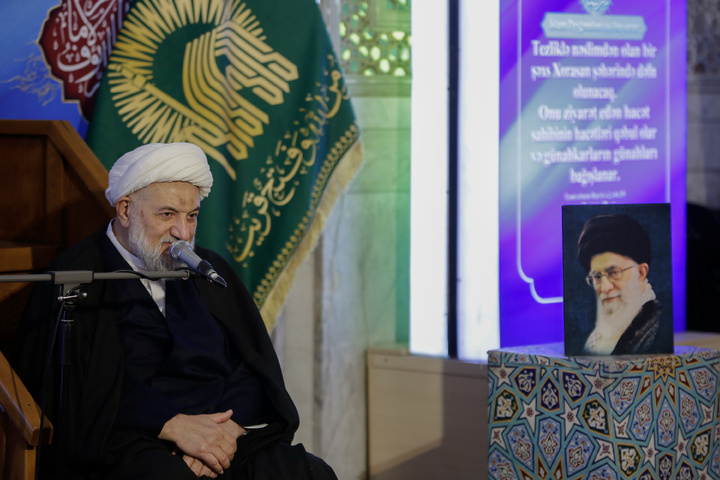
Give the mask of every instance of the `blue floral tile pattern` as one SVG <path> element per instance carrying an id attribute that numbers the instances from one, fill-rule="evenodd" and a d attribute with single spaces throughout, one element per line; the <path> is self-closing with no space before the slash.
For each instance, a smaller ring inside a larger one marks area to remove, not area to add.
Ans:
<path id="1" fill-rule="evenodd" d="M 719 400 L 720 352 L 694 347 L 676 347 L 674 355 L 602 357 L 564 357 L 562 343 L 489 351 L 489 476 L 496 480 L 554 479 L 639 480 L 671 479 L 720 480 L 720 404 Z"/>

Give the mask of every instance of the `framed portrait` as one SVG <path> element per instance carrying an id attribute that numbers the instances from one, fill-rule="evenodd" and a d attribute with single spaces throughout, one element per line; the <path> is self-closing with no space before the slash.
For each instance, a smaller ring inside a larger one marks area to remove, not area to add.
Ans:
<path id="1" fill-rule="evenodd" d="M 605 205 L 566 205 L 562 207 L 564 345 L 566 356 L 672 354 L 673 350 L 672 261 L 670 204 L 609 204 Z"/>

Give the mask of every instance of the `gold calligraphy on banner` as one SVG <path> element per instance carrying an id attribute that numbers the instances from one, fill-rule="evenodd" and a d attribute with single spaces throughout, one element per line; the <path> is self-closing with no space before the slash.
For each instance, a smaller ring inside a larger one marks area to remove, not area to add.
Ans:
<path id="1" fill-rule="evenodd" d="M 133 9 L 126 20 L 124 30 L 115 46 L 108 70 L 110 89 L 114 103 L 123 121 L 142 143 L 185 141 L 196 144 L 223 167 L 230 178 L 235 180 L 238 174 L 231 160 L 239 161 L 248 158 L 256 137 L 262 135 L 269 120 L 267 113 L 249 101 L 242 93 L 247 88 L 257 97 L 269 105 L 282 104 L 290 89 L 290 82 L 298 78 L 297 66 L 276 52 L 266 42 L 258 22 L 244 3 L 238 1 L 208 0 L 193 2 L 177 2 L 170 0 L 150 0 L 140 8 Z M 155 65 L 155 56 L 165 40 L 183 27 L 200 23 L 214 25 L 212 29 L 184 42 L 181 77 L 172 85 L 160 85 L 155 73 L 161 66 Z M 229 160 L 223 152 L 223 148 L 230 154 Z"/>
<path id="2" fill-rule="evenodd" d="M 314 185 L 311 196 L 313 208 L 307 210 L 282 247 L 256 288 L 253 292 L 253 297 L 258 305 L 263 305 L 266 298 L 275 285 L 278 278 L 309 229 L 315 214 L 315 209 L 325 191 L 325 186 L 333 173 L 336 165 L 342 157 L 359 138 L 359 130 L 353 123 L 344 133 L 331 149 L 321 167 L 319 175 Z M 230 232 L 231 242 L 234 237 L 238 244 L 229 244 L 228 249 L 236 261 L 241 261 L 243 266 L 247 266 L 246 259 L 253 256 L 252 247 L 247 258 L 235 257 L 237 246 L 242 244 L 246 240 L 234 234 L 234 229 L 243 222 L 235 218 L 235 227 L 231 227 Z M 267 229 L 267 234 L 256 236 L 255 246 L 260 246 L 271 229 Z M 282 213 L 277 209 L 271 209 L 273 215 L 279 217 Z M 251 217 L 243 215 L 243 219 L 248 221 Z M 241 227 L 241 231 L 249 232 L 249 230 Z M 267 220 L 271 221 L 272 217 L 268 215 Z"/>
<path id="3" fill-rule="evenodd" d="M 303 177 L 314 172 L 313 184 L 309 199 L 298 200 L 306 203 L 307 209 L 300 221 L 287 235 L 287 240 L 269 269 L 254 295 L 256 301 L 261 302 L 299 243 L 313 219 L 315 209 L 319 203 L 326 184 L 335 166 L 342 156 L 358 138 L 358 128 L 352 123 L 331 145 L 326 145 L 327 122 L 338 113 L 343 102 L 348 101 L 349 97 L 334 56 L 329 54 L 330 67 L 320 82 L 316 83 L 316 91 L 306 94 L 305 105 L 300 110 L 300 120 L 278 140 L 274 152 L 268 156 L 264 166 L 252 182 L 253 190 L 244 192 L 241 213 L 233 218 L 233 223 L 230 227 L 230 238 L 228 250 L 235 261 L 246 267 L 255 253 L 255 249 L 261 246 L 273 230 L 273 221 L 282 216 L 283 208 L 288 206 L 296 195 L 296 189 Z M 318 160 L 318 151 L 324 152 L 324 158 Z M 323 161 L 322 165 L 315 165 L 319 161 Z"/>

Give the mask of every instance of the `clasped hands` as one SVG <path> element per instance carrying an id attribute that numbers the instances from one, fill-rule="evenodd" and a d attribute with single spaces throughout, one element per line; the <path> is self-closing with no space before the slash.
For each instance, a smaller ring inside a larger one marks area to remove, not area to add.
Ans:
<path id="1" fill-rule="evenodd" d="M 223 473 L 225 469 L 229 467 L 237 449 L 237 439 L 245 433 L 245 429 L 231 419 L 232 409 L 224 412 L 205 415 L 191 415 L 179 414 L 166 422 L 159 436 L 160 439 L 173 442 L 186 463 L 199 478 L 204 475 L 210 478 L 214 478 Z"/>

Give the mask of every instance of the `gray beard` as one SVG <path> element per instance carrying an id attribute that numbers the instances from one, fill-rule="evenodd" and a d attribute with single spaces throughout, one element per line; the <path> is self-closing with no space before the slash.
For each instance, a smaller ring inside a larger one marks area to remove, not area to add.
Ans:
<path id="1" fill-rule="evenodd" d="M 604 306 L 600 300 L 598 300 L 598 312 L 596 325 L 609 325 L 613 327 L 622 328 L 623 332 L 630 324 L 641 309 L 644 302 L 641 294 L 638 292 L 635 294 L 624 296 L 623 302 L 610 308 Z"/>
<path id="2" fill-rule="evenodd" d="M 177 240 L 173 237 L 164 237 L 154 246 L 148 242 L 144 229 L 137 220 L 131 219 L 128 234 L 128 239 L 131 252 L 143 262 L 147 271 L 157 271 L 161 272 L 174 270 L 187 266 L 183 263 L 175 260 L 167 253 L 163 253 L 162 248 L 163 243 L 168 242 L 172 243 Z M 190 243 L 194 249 L 194 238 Z"/>
<path id="3" fill-rule="evenodd" d="M 598 297 L 597 304 L 597 315 L 595 328 L 588 338 L 585 347 L 587 351 L 598 354 L 610 354 L 619 339 L 640 311 L 645 302 L 653 298 L 651 286 L 647 283 L 645 288 L 650 290 L 643 295 L 641 287 L 637 282 L 630 282 L 623 291 L 620 299 L 609 306 L 602 303 L 602 297 Z"/>

